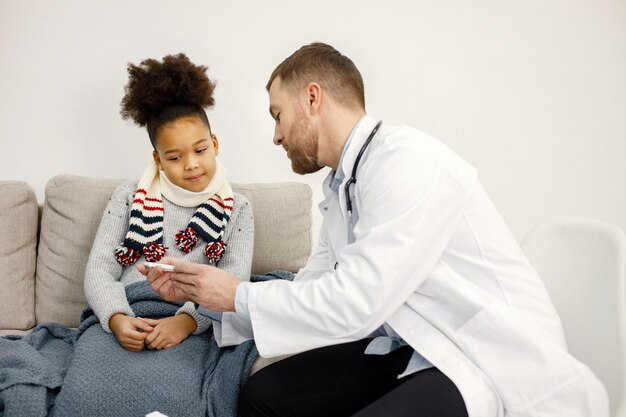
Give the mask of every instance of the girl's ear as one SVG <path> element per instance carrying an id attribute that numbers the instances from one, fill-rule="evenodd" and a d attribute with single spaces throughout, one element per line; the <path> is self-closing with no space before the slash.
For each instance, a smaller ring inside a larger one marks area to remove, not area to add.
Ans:
<path id="1" fill-rule="evenodd" d="M 215 156 L 217 156 L 219 152 L 219 144 L 218 137 L 214 134 L 213 133 L 211 137 L 213 143 Z"/>
<path id="2" fill-rule="evenodd" d="M 161 163 L 158 153 L 157 153 L 155 149 L 153 152 L 153 158 L 157 166 L 158 171 L 163 169 Z"/>

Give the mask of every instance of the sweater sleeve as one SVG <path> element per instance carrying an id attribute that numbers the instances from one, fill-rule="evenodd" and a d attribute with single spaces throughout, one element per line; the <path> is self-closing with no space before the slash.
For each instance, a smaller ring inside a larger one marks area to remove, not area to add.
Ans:
<path id="1" fill-rule="evenodd" d="M 217 263 L 217 267 L 234 275 L 243 281 L 249 281 L 251 272 L 254 240 L 254 221 L 252 208 L 248 200 L 243 195 L 237 194 L 235 196 L 236 201 L 235 206 L 239 210 L 233 210 L 233 214 L 229 222 L 225 235 L 225 239 L 227 246 L 223 256 Z"/>
<path id="2" fill-rule="evenodd" d="M 99 319 L 104 330 L 110 333 L 109 320 L 115 313 L 121 313 L 131 317 L 135 315 L 127 300 L 124 285 L 120 280 L 124 268 L 115 260 L 114 253 L 115 248 L 123 241 L 128 229 L 129 216 L 135 187 L 132 182 L 125 182 L 116 188 L 111 197 L 103 214 L 90 254 L 85 273 L 84 286 L 87 301 Z"/>
<path id="3" fill-rule="evenodd" d="M 197 327 L 195 331 L 191 334 L 200 334 L 206 331 L 211 325 L 211 320 L 199 313 L 193 302 L 188 301 L 184 303 L 182 307 L 176 312 L 176 316 L 177 315 L 184 313 L 189 315 L 195 320 Z"/>

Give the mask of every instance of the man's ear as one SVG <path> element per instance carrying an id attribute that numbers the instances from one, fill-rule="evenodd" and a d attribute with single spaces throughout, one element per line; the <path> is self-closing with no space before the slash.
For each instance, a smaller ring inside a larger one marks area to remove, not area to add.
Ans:
<path id="1" fill-rule="evenodd" d="M 307 85 L 306 93 L 307 95 L 307 104 L 311 115 L 317 114 L 319 112 L 322 101 L 322 90 L 320 85 L 316 82 L 312 82 Z"/>
<path id="2" fill-rule="evenodd" d="M 155 149 L 153 152 L 153 158 L 157 166 L 158 171 L 163 169 L 161 163 L 158 153 L 157 153 Z"/>

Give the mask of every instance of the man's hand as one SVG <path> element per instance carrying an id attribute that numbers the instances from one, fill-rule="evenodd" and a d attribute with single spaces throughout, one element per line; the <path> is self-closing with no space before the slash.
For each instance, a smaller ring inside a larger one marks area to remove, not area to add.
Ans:
<path id="1" fill-rule="evenodd" d="M 153 326 L 152 326 L 141 319 L 127 316 L 121 313 L 116 313 L 109 320 L 109 327 L 115 335 L 118 341 L 122 347 L 130 351 L 137 352 L 144 349 L 145 339 L 153 329 Z"/>
<path id="2" fill-rule="evenodd" d="M 167 349 L 177 345 L 183 341 L 192 333 L 196 330 L 197 325 L 194 319 L 189 314 L 182 314 L 157 320 L 145 318 L 140 319 L 155 329 L 147 335 L 145 339 L 145 344 L 148 349 Z"/>
<path id="3" fill-rule="evenodd" d="M 237 287 L 240 281 L 238 278 L 227 272 L 211 266 L 185 262 L 177 259 L 168 259 L 169 263 L 175 266 L 175 271 L 170 273 L 173 290 L 176 293 L 183 293 L 190 300 L 209 309 L 222 312 L 229 311 L 235 311 L 235 298 Z"/>
<path id="4" fill-rule="evenodd" d="M 158 293 L 160 297 L 167 301 L 177 302 L 182 303 L 190 300 L 180 289 L 174 288 L 170 279 L 172 272 L 165 272 L 161 267 L 149 268 L 140 263 L 137 266 L 138 271 L 145 276 L 154 291 Z M 159 262 L 166 264 L 172 264 L 170 258 L 164 258 Z"/>

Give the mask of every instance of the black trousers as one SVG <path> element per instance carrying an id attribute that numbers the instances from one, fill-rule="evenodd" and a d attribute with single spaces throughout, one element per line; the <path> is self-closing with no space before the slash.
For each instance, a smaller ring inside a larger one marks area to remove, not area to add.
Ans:
<path id="1" fill-rule="evenodd" d="M 435 368 L 427 369 L 401 379 L 396 378 L 406 367 L 413 351 L 408 345 L 386 355 L 365 355 L 364 351 L 371 338 L 355 342 L 312 350 L 296 355 L 273 364 L 254 374 L 241 389 L 239 400 L 239 416 L 244 417 L 309 417 L 351 416 L 358 417 L 382 416 L 387 417 L 467 417 L 467 411 L 462 396 L 451 380 Z"/>

